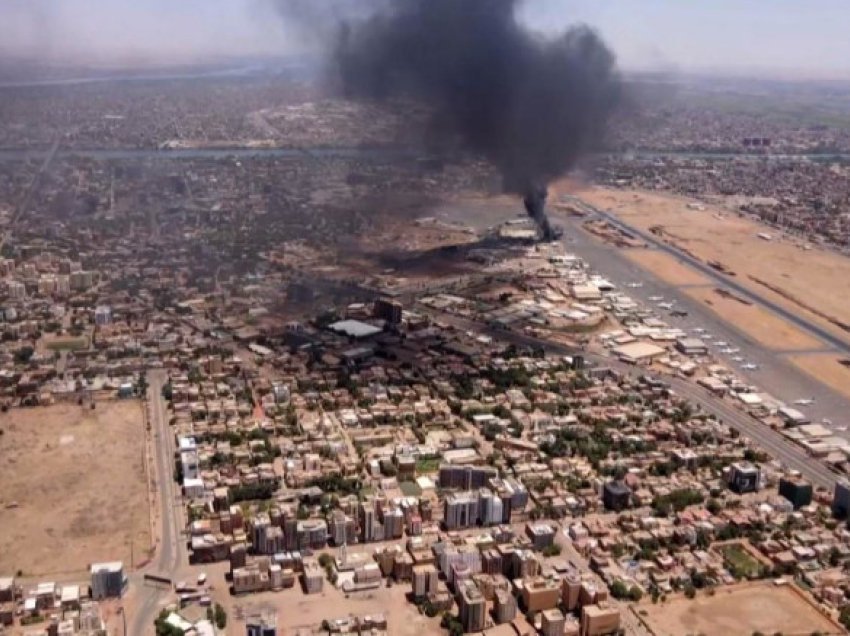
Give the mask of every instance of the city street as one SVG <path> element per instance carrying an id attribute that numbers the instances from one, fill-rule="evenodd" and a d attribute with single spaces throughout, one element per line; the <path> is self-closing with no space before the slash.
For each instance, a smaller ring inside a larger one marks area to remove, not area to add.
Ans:
<path id="1" fill-rule="evenodd" d="M 162 395 L 162 389 L 168 380 L 164 370 L 150 370 L 148 374 L 148 392 L 147 407 L 154 447 L 156 451 L 153 464 L 160 508 L 160 533 L 155 557 L 149 565 L 135 577 L 133 584 L 139 586 L 138 607 L 129 616 L 129 634 L 143 634 L 149 632 L 160 609 L 160 604 L 165 595 L 164 590 L 156 586 L 145 584 L 141 575 L 146 573 L 172 578 L 184 560 L 183 516 L 178 489 L 173 477 L 174 453 L 172 435 L 168 424 L 167 405 Z"/>

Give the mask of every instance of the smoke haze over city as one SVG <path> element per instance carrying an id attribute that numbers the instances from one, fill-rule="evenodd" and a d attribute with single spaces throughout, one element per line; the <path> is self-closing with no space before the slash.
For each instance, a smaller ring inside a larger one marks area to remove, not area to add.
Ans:
<path id="1" fill-rule="evenodd" d="M 839 0 L 752 2 L 719 1 L 708 3 L 684 3 L 671 0 L 647 0 L 638 4 L 624 0 L 527 0 L 520 8 L 520 19 L 539 30 L 559 30 L 572 23 L 583 22 L 597 29 L 616 54 L 622 68 L 629 70 L 766 72 L 826 76 L 850 75 L 850 41 L 845 36 L 844 27 L 850 20 L 850 5 Z M 274 0 L 89 0 L 5 0 L 0 6 L 0 55 L 69 63 L 112 65 L 182 63 L 236 56 L 292 54 L 311 49 L 314 43 L 302 38 L 297 27 L 275 18 Z"/>

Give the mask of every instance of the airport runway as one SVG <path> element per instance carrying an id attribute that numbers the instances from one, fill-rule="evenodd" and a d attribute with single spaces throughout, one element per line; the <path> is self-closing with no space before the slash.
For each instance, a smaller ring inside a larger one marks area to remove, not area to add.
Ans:
<path id="1" fill-rule="evenodd" d="M 804 413 L 813 421 L 829 420 L 837 435 L 848 436 L 848 431 L 839 430 L 848 423 L 845 414 L 850 413 L 850 400 L 803 372 L 789 361 L 781 350 L 773 351 L 765 347 L 717 316 L 711 309 L 685 293 L 686 286 L 677 287 L 661 280 L 626 257 L 620 250 L 588 234 L 581 226 L 585 219 L 557 217 L 565 229 L 565 248 L 588 262 L 592 269 L 609 279 L 623 293 L 638 301 L 667 323 L 701 337 L 693 329 L 702 328 L 713 337 L 707 341 L 712 355 L 740 377 Z M 649 300 L 661 296 L 665 302 L 673 302 L 674 309 L 684 310 L 689 314 L 685 317 L 673 317 L 668 310 L 659 309 L 656 302 Z M 737 354 L 724 354 L 712 342 L 725 341 L 730 347 L 740 349 Z M 758 370 L 745 370 L 732 357 L 741 357 L 744 361 L 760 365 Z M 729 287 L 727 279 L 709 268 L 718 285 Z M 811 405 L 794 405 L 794 400 L 815 398 Z M 690 265 L 674 249 L 672 256 Z M 831 350 L 831 343 L 824 343 L 823 351 Z M 628 287 L 629 282 L 641 284 L 638 288 Z M 752 302 L 761 305 L 757 296 Z M 766 311 L 771 311 L 770 307 L 762 305 Z"/>

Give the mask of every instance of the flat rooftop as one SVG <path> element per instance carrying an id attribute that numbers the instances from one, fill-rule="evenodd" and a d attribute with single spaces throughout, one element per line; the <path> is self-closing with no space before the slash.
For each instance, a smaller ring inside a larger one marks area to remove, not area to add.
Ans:
<path id="1" fill-rule="evenodd" d="M 381 333 L 382 329 L 371 324 L 355 320 L 343 320 L 331 324 L 329 327 L 332 331 L 356 338 L 364 338 Z"/>

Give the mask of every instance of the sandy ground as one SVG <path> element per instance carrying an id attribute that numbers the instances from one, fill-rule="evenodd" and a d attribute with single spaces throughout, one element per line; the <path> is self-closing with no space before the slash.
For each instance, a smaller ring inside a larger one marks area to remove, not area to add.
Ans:
<path id="1" fill-rule="evenodd" d="M 675 286 L 692 285 L 707 285 L 712 283 L 709 279 L 668 254 L 656 250 L 639 248 L 625 250 L 624 253 L 629 259 L 648 271 L 652 272 L 660 279 Z"/>
<path id="2" fill-rule="evenodd" d="M 439 627 L 440 617 L 431 619 L 420 614 L 413 604 L 406 601 L 405 594 L 411 590 L 410 583 L 398 583 L 391 588 L 381 587 L 370 591 L 351 594 L 348 598 L 326 581 L 322 593 L 314 595 L 304 595 L 299 582 L 294 588 L 278 592 L 270 592 L 234 598 L 219 599 L 233 620 L 233 626 L 227 625 L 235 633 L 243 633 L 245 620 L 238 617 L 259 613 L 266 609 L 277 610 L 278 628 L 287 634 L 293 634 L 302 629 L 318 627 L 324 619 L 371 615 L 383 613 L 388 622 L 387 633 L 396 636 L 435 636 L 446 633 Z"/>
<path id="3" fill-rule="evenodd" d="M 753 221 L 741 218 L 720 206 L 705 205 L 700 211 L 687 208 L 688 199 L 674 195 L 628 190 L 617 190 L 595 187 L 575 192 L 578 196 L 597 207 L 612 212 L 628 223 L 645 230 L 653 226 L 661 226 L 667 239 L 704 261 L 717 260 L 736 273 L 736 280 L 767 298 L 795 309 L 849 342 L 850 334 L 821 317 L 801 308 L 800 302 L 833 318 L 847 322 L 850 315 L 850 259 L 832 251 L 815 247 L 807 250 L 800 239 L 781 238 L 779 232 Z M 784 293 L 777 293 L 754 281 L 751 276 L 759 279 Z M 774 237 L 770 242 L 759 238 L 758 233 L 767 233 Z"/>
<path id="4" fill-rule="evenodd" d="M 817 631 L 823 634 L 840 634 L 844 632 L 824 616 L 804 598 L 789 586 L 778 587 L 769 582 L 718 588 L 713 597 L 701 592 L 693 601 L 681 596 L 661 604 L 645 604 L 639 609 L 646 612 L 645 619 L 655 636 L 684 636 L 690 634 L 703 634 L 707 636 L 747 636 L 758 631 L 767 634 L 781 633 L 787 636 L 812 634 Z"/>
<path id="5" fill-rule="evenodd" d="M 150 546 L 150 527 L 143 458 L 144 434 L 141 406 L 135 401 L 99 402 L 95 411 L 71 403 L 30 409 L 14 409 L 0 416 L 0 500 L 4 508 L 15 502 L 17 507 L 3 509 L 0 537 L 0 573 L 12 574 L 20 570 L 27 576 L 83 572 L 91 562 L 122 560 L 129 568 L 131 544 L 137 561 L 141 561 Z"/>
<path id="6" fill-rule="evenodd" d="M 826 345 L 819 340 L 766 310 L 754 305 L 747 305 L 731 298 L 720 296 L 714 287 L 687 289 L 686 293 L 704 304 L 720 317 L 767 348 L 780 351 L 791 350 L 804 350 L 823 349 Z"/>
<path id="7" fill-rule="evenodd" d="M 850 399 L 850 370 L 839 363 L 840 357 L 832 354 L 825 353 L 823 354 L 814 354 L 789 356 L 789 360 L 800 369 Z"/>

